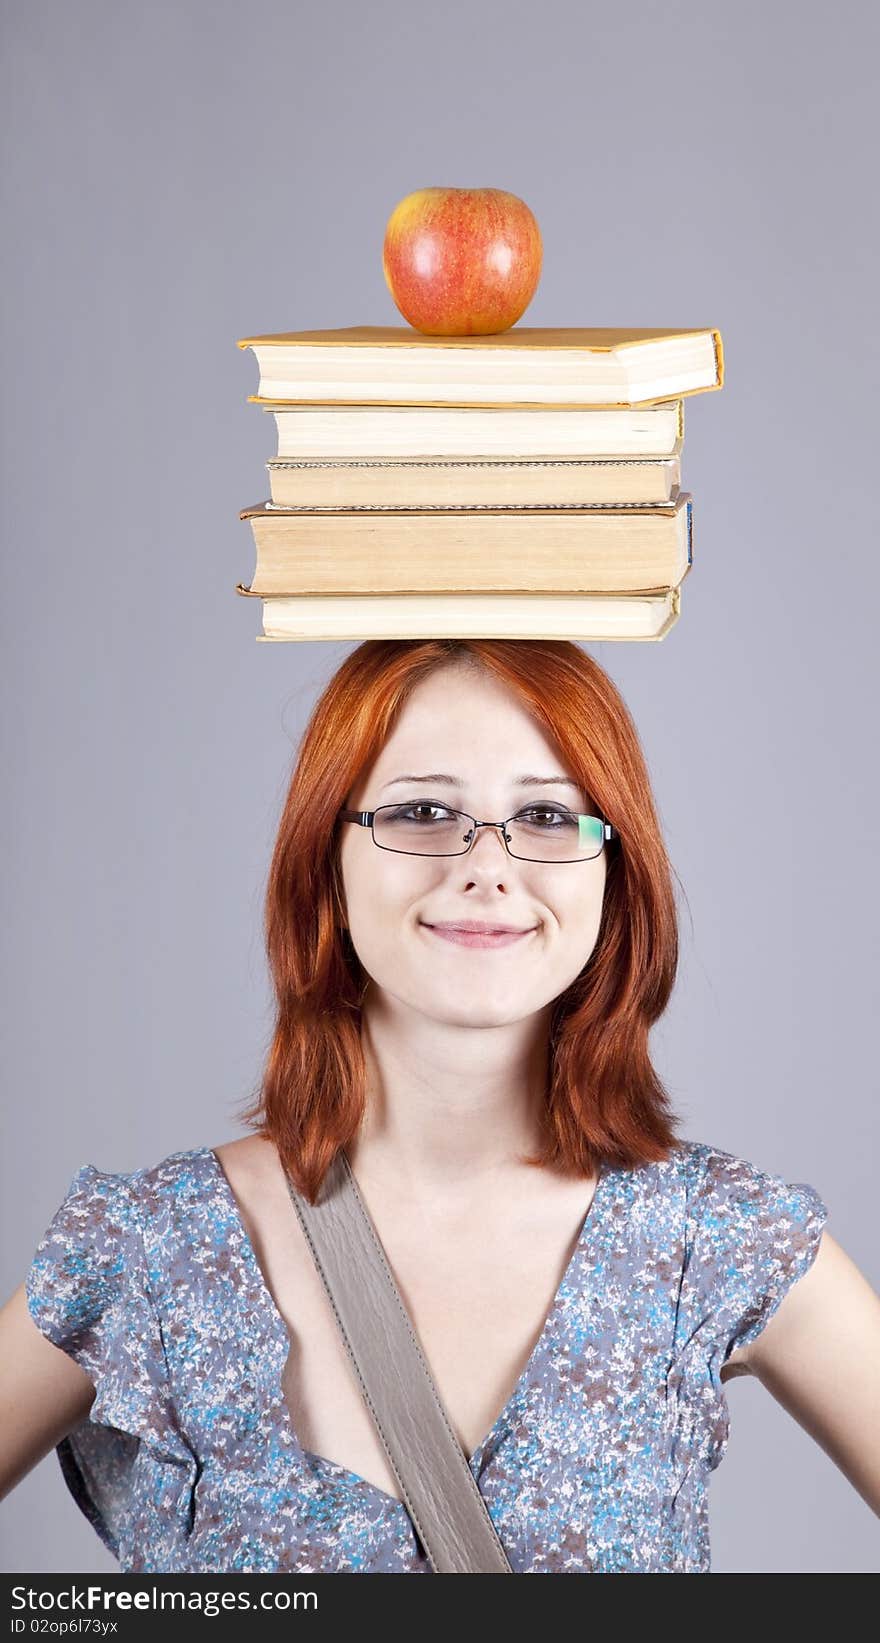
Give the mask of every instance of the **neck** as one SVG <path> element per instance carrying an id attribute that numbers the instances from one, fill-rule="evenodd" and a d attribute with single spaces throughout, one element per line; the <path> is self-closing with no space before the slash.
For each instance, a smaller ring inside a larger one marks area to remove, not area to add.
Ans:
<path id="1" fill-rule="evenodd" d="M 519 1155 L 535 1151 L 539 1136 L 539 1120 L 548 1089 L 550 1006 L 523 1021 L 475 1028 L 425 1019 L 385 995 L 364 1005 L 361 1027 L 367 1074 L 367 1105 L 361 1129 L 346 1152 L 358 1177 L 394 1186 L 398 1197 L 421 1199 L 426 1192 L 453 1199 L 459 1191 L 470 1198 L 476 1186 L 500 1183 L 522 1168 Z"/>

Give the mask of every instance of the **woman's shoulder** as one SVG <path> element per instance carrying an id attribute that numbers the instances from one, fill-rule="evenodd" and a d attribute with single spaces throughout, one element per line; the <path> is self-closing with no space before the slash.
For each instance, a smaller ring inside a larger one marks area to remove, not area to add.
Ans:
<path id="1" fill-rule="evenodd" d="M 57 1210 L 54 1221 L 65 1226 L 67 1236 L 89 1232 L 94 1241 L 119 1242 L 123 1229 L 151 1244 L 176 1231 L 184 1239 L 198 1221 L 223 1215 L 230 1207 L 226 1160 L 237 1170 L 243 1169 L 246 1151 L 235 1141 L 177 1149 L 154 1162 L 127 1169 L 117 1169 L 89 1162 L 76 1169 Z"/>
<path id="2" fill-rule="evenodd" d="M 130 1196 L 141 1202 L 160 1197 L 184 1198 L 203 1193 L 207 1183 L 213 1183 L 233 1171 L 239 1174 L 256 1173 L 267 1145 L 257 1136 L 246 1136 L 223 1142 L 176 1149 L 155 1162 L 141 1165 L 128 1170 L 113 1170 L 86 1163 L 76 1174 L 74 1181 L 103 1183 L 105 1192 L 115 1190 L 121 1196 Z"/>
<path id="3" fill-rule="evenodd" d="M 26 1278 L 26 1293 L 34 1316 L 46 1314 L 51 1306 L 61 1314 L 98 1318 L 112 1305 L 124 1306 L 125 1297 L 140 1293 L 165 1322 L 179 1314 L 180 1295 L 228 1294 L 228 1284 L 217 1285 L 220 1274 L 228 1280 L 230 1266 L 244 1239 L 238 1204 L 221 1158 L 246 1159 L 248 1147 L 229 1142 L 174 1150 L 153 1163 L 128 1170 L 101 1168 L 90 1162 L 78 1169 L 41 1238 Z"/>
<path id="4" fill-rule="evenodd" d="M 779 1192 L 791 1193 L 799 1190 L 814 1191 L 807 1183 L 790 1180 L 788 1171 L 778 1165 L 774 1169 L 766 1158 L 761 1162 L 705 1141 L 685 1140 L 675 1149 L 676 1167 L 687 1187 L 689 1200 L 709 1206 L 715 1201 L 741 1204 Z"/>
<path id="5" fill-rule="evenodd" d="M 699 1139 L 678 1140 L 663 1162 L 638 1171 L 646 1201 L 656 1209 L 665 1198 L 674 1222 L 684 1221 L 686 1241 L 712 1242 L 733 1250 L 738 1240 L 785 1241 L 793 1223 L 804 1224 L 813 1233 L 827 1217 L 827 1207 L 813 1183 L 791 1178 L 793 1171 L 771 1165 L 766 1158 L 760 1162 L 723 1147 Z"/>
<path id="6" fill-rule="evenodd" d="M 678 1138 L 661 1161 L 645 1164 L 633 1171 L 622 1171 L 642 1187 L 645 1193 L 654 1199 L 666 1193 L 683 1203 L 693 1204 L 700 1198 L 735 1184 L 767 1177 L 767 1172 L 751 1161 L 725 1149 L 702 1140 Z"/>
<path id="7" fill-rule="evenodd" d="M 175 1180 L 190 1174 L 201 1174 L 206 1167 L 215 1168 L 218 1161 L 223 1165 L 228 1160 L 240 1169 L 257 1169 L 262 1161 L 271 1155 L 277 1156 L 274 1144 L 261 1134 L 250 1134 L 225 1141 L 172 1151 L 154 1164 L 132 1172 L 137 1177 L 152 1176 L 164 1180 Z"/>
<path id="8" fill-rule="evenodd" d="M 791 1169 L 775 1168 L 706 1142 L 686 1142 L 679 1158 L 686 1182 L 683 1243 L 685 1258 L 678 1313 L 682 1341 L 700 1341 L 699 1354 L 706 1350 L 720 1365 L 737 1364 L 741 1373 L 747 1347 L 756 1339 L 795 1282 L 806 1272 L 816 1257 L 829 1211 L 814 1184 L 790 1179 Z"/>
<path id="9" fill-rule="evenodd" d="M 276 1149 L 266 1147 L 256 1135 L 171 1151 L 156 1162 L 108 1179 L 118 1181 L 131 1196 L 134 1211 L 141 1223 L 148 1243 L 154 1246 L 209 1240 L 219 1245 L 239 1235 L 240 1204 L 253 1196 L 258 1199 L 266 1181 L 267 1153 Z"/>
<path id="10" fill-rule="evenodd" d="M 98 1206 L 111 1206 L 135 1219 L 150 1219 L 163 1204 L 184 1203 L 189 1199 L 197 1202 L 218 1163 L 213 1149 L 206 1145 L 172 1151 L 157 1161 L 123 1170 L 87 1162 L 76 1171 L 68 1189 L 67 1197 Z"/>
<path id="11" fill-rule="evenodd" d="M 720 1290 L 733 1293 L 742 1285 L 782 1289 L 813 1261 L 828 1217 L 828 1207 L 814 1184 L 790 1178 L 790 1170 L 775 1168 L 706 1142 L 686 1141 L 677 1156 L 684 1186 L 685 1245 L 693 1255 L 693 1279 L 710 1281 Z"/>

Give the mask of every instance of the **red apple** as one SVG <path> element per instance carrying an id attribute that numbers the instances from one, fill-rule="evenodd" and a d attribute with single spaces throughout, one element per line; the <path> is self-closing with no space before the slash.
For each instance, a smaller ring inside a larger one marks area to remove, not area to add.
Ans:
<path id="1" fill-rule="evenodd" d="M 412 192 L 398 203 L 387 222 L 383 251 L 383 266 L 386 283 L 399 312 L 414 328 L 428 335 L 461 336 L 504 332 L 518 320 L 535 294 L 542 266 L 542 239 L 536 219 L 524 201 L 510 192 L 493 188 L 432 187 Z"/>

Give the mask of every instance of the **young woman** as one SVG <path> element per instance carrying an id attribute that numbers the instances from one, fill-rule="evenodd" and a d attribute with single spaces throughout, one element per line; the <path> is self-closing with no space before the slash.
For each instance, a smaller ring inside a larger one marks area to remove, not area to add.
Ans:
<path id="1" fill-rule="evenodd" d="M 426 641 L 363 643 L 325 689 L 302 740 L 271 864 L 265 925 L 278 1014 L 268 1063 L 242 1139 L 180 1152 L 126 1175 L 82 1167 L 0 1318 L 0 1404 L 15 1411 L 0 1440 L 0 1479 L 6 1491 L 55 1445 L 68 1487 L 125 1572 L 431 1571 L 355 1379 L 289 1195 L 286 1176 L 314 1202 L 330 1164 L 344 1148 L 472 1472 L 515 1572 L 705 1572 L 710 1566 L 705 1488 L 728 1443 L 727 1379 L 752 1373 L 829 1454 L 871 1508 L 880 1514 L 880 1297 L 824 1227 L 828 1210 L 816 1192 L 707 1144 L 680 1139 L 648 1052 L 648 1031 L 667 1005 L 676 972 L 677 932 L 671 876 L 637 734 L 621 698 L 602 669 L 574 643 Z"/>

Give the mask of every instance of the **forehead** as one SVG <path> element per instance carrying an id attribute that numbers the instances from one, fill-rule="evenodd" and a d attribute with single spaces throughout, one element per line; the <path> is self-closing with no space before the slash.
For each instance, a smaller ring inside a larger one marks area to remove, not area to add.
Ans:
<path id="1" fill-rule="evenodd" d="M 376 761 L 374 772 L 389 776 L 398 772 L 435 769 L 453 770 L 470 778 L 485 774 L 488 764 L 494 771 L 507 765 L 523 768 L 522 760 L 549 760 L 561 770 L 559 750 L 514 691 L 483 671 L 460 666 L 441 668 L 414 688 Z"/>

